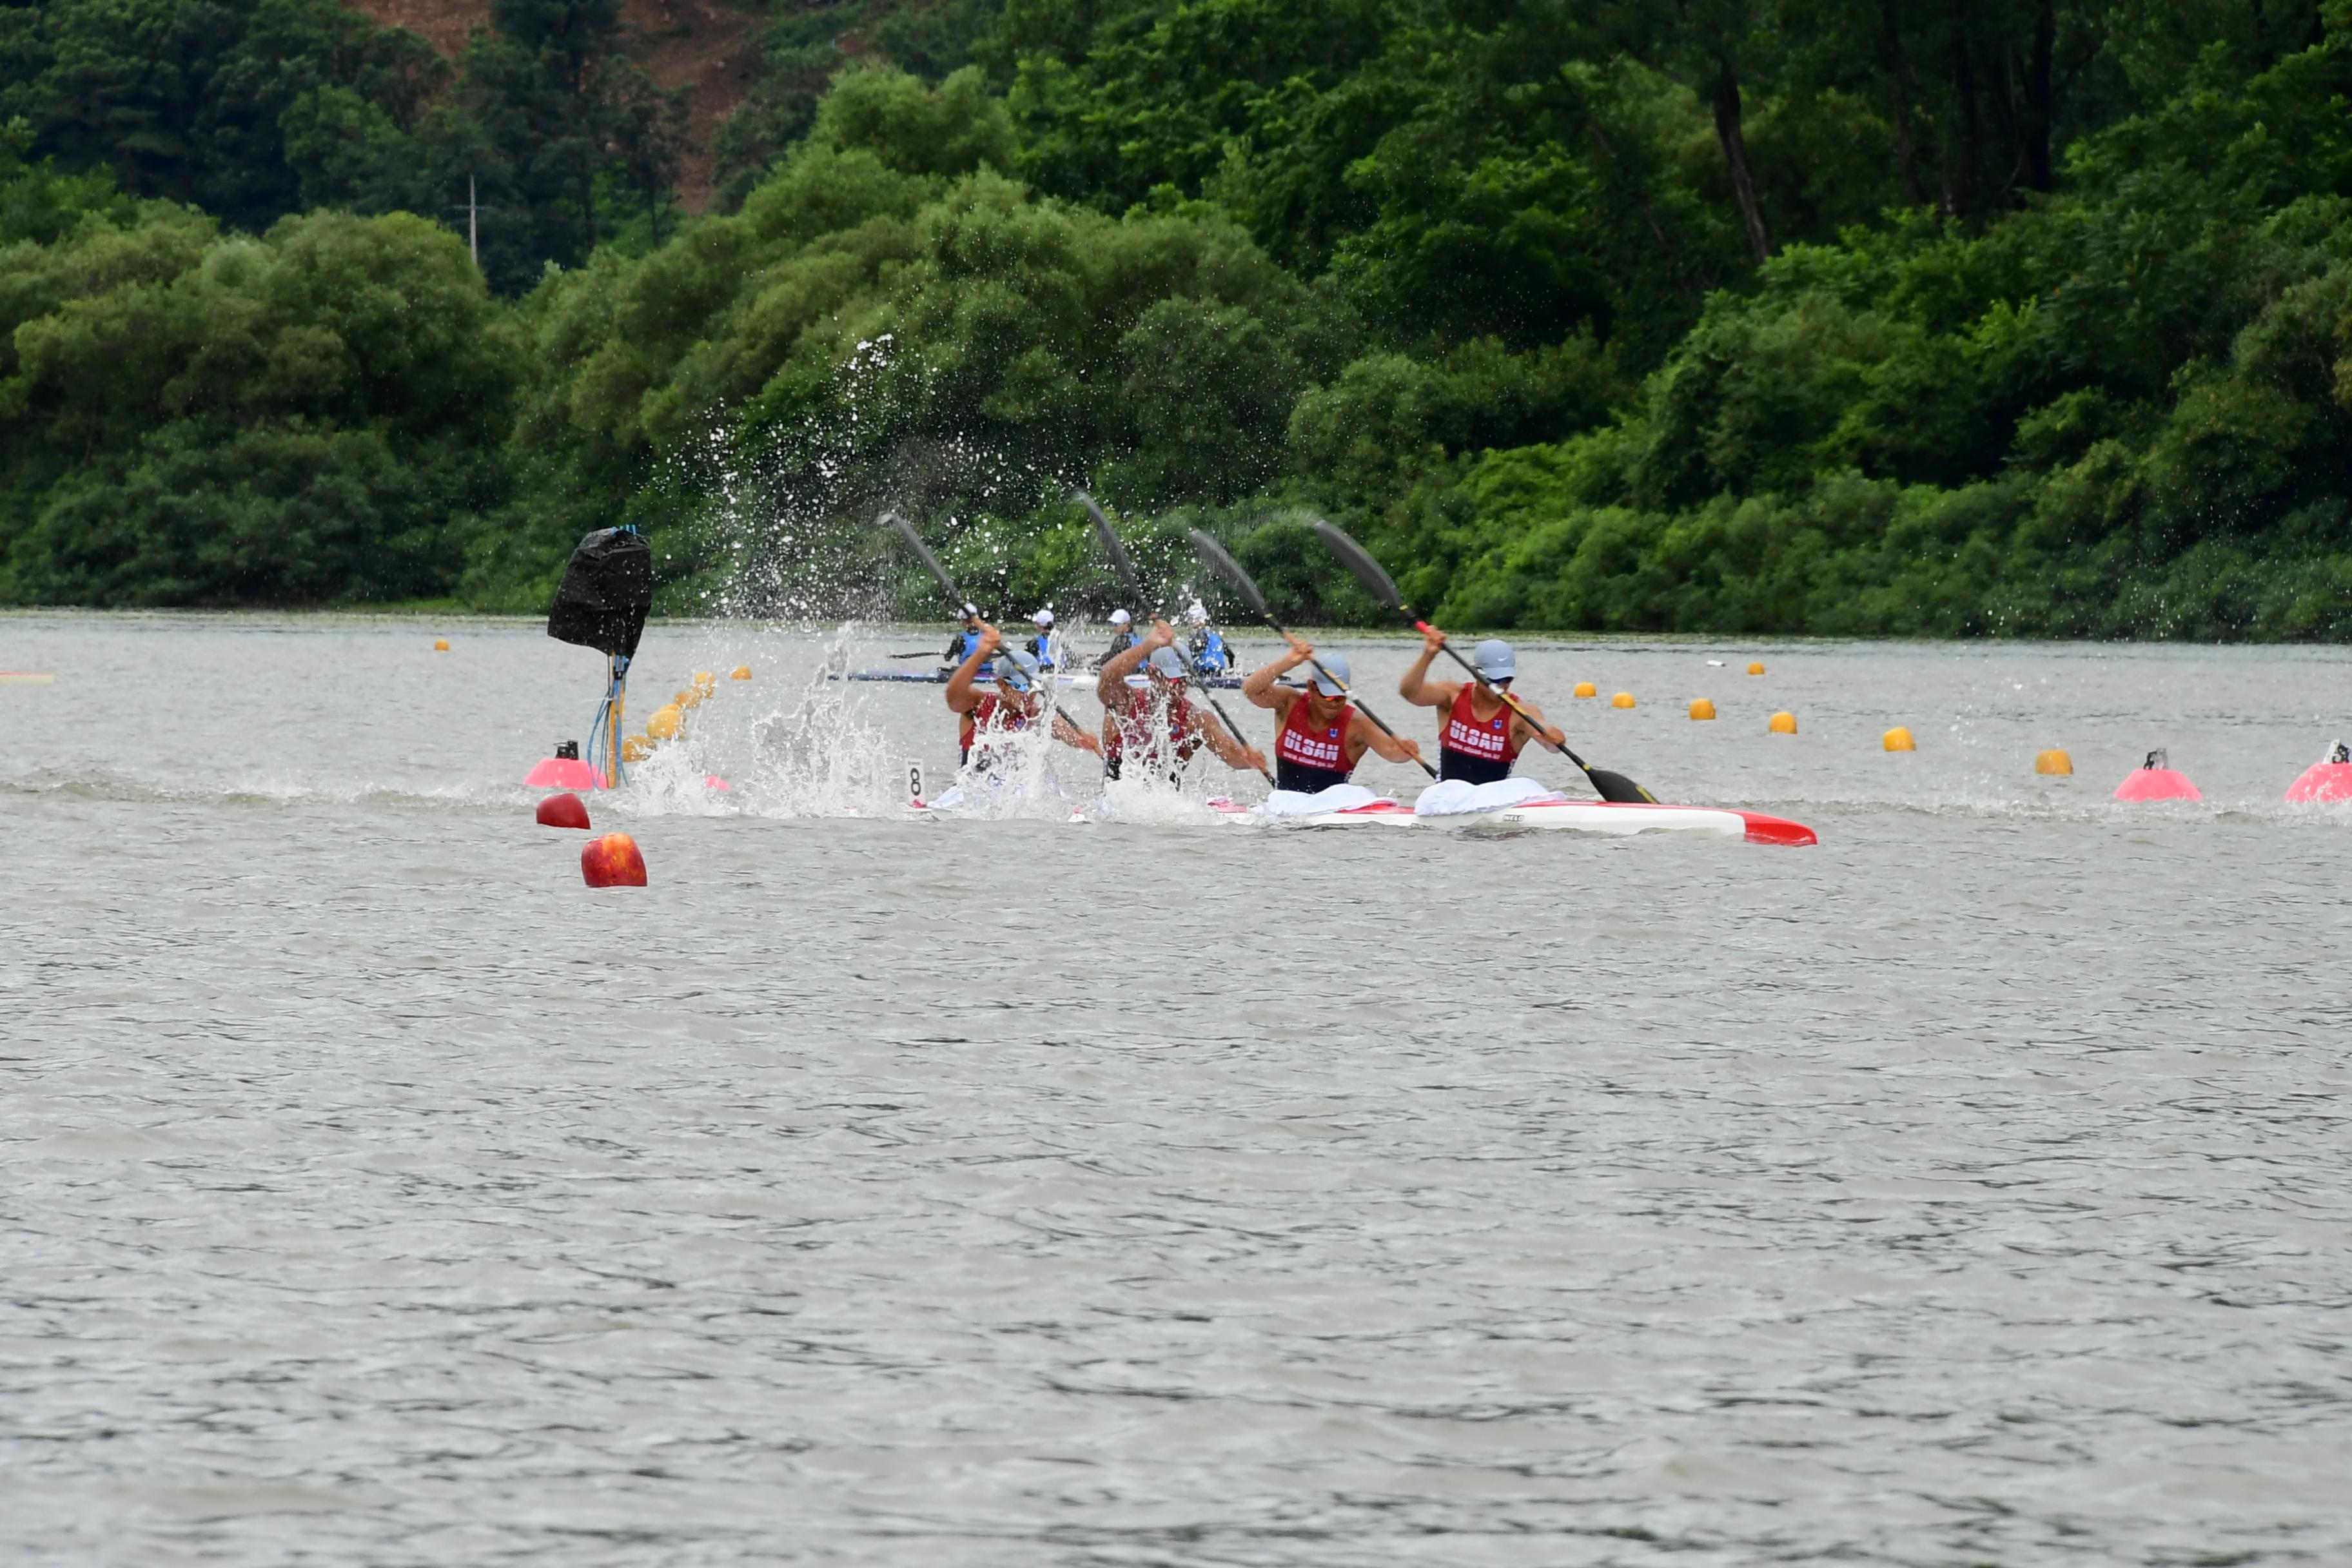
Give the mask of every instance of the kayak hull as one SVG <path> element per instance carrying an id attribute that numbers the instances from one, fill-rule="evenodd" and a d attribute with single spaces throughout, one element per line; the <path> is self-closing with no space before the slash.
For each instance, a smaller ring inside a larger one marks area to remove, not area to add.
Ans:
<path id="1" fill-rule="evenodd" d="M 1442 816 L 1422 816 L 1395 801 L 1384 800 L 1352 809 L 1300 816 L 1271 816 L 1228 803 L 1218 807 L 1229 822 L 1319 828 L 1413 827 L 1456 830 L 1569 831 L 1622 837 L 1647 833 L 1685 833 L 1780 847 L 1803 847 L 1818 844 L 1818 834 L 1803 824 L 1763 813 L 1716 807 L 1574 800 L 1537 801 L 1496 810 Z"/>

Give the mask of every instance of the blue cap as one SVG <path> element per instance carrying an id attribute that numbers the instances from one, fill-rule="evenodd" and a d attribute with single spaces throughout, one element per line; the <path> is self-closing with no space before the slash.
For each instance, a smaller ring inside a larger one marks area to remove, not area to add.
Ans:
<path id="1" fill-rule="evenodd" d="M 1315 663 L 1308 666 L 1314 689 L 1322 695 L 1328 697 L 1344 696 L 1346 685 L 1352 685 L 1352 668 L 1344 655 L 1319 652 L 1315 658 Z M 1322 667 L 1319 670 L 1315 668 L 1318 663 Z"/>
<path id="2" fill-rule="evenodd" d="M 1482 679 L 1492 683 L 1516 679 L 1514 650 L 1507 641 L 1490 638 L 1478 643 L 1473 652 L 1471 663 Z"/>
<path id="3" fill-rule="evenodd" d="M 1002 661 L 996 668 L 996 679 L 1023 693 L 1031 690 L 1039 675 L 1040 667 L 1035 658 L 1024 649 L 1006 647 L 998 649 L 997 658 Z"/>

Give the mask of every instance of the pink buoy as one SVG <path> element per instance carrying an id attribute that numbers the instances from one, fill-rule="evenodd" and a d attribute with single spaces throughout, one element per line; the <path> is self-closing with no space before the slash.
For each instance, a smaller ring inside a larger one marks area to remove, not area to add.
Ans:
<path id="1" fill-rule="evenodd" d="M 2290 803 L 2320 803 L 2352 802 L 2352 762 L 2326 761 L 2311 765 L 2285 792 L 2284 800 Z"/>
<path id="2" fill-rule="evenodd" d="M 704 782 L 706 787 L 716 791 L 731 792 L 731 786 L 722 778 L 717 775 L 706 775 Z"/>
<path id="3" fill-rule="evenodd" d="M 2115 791 L 2114 798 L 2119 801 L 2142 802 L 2170 800 L 2200 801 L 2202 795 L 2186 775 L 2168 767 L 2167 752 L 2159 749 L 2149 752 L 2143 766 L 2127 775 Z"/>
<path id="4" fill-rule="evenodd" d="M 543 759 L 532 768 L 523 782 L 524 787 L 573 791 L 600 789 L 604 784 L 601 773 L 588 763 L 576 758 L 552 757 Z"/>

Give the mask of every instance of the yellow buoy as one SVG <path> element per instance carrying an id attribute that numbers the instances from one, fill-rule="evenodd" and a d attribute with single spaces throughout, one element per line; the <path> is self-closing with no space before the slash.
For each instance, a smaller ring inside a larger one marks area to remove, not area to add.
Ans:
<path id="1" fill-rule="evenodd" d="M 1798 732 L 1797 719 L 1793 713 L 1785 710 L 1773 714 L 1769 722 L 1769 732 L 1779 734 L 1794 734 Z"/>
<path id="2" fill-rule="evenodd" d="M 1765 665 L 1760 662 L 1751 662 L 1747 668 L 1747 673 L 1750 676 L 1762 676 L 1765 672 Z"/>
<path id="3" fill-rule="evenodd" d="M 652 754 L 653 747 L 651 741 L 644 734 L 628 736 L 623 741 L 622 750 L 623 761 L 630 763 L 642 762 Z"/>
<path id="4" fill-rule="evenodd" d="M 2074 771 L 2069 752 L 2061 749 L 2041 751 L 2035 761 L 2036 774 L 2071 776 Z"/>
<path id="5" fill-rule="evenodd" d="M 680 708 L 674 704 L 657 708 L 646 721 L 646 733 L 654 741 L 667 741 L 676 737 L 682 723 L 684 715 Z"/>
<path id="6" fill-rule="evenodd" d="M 1636 705 L 1632 693 L 1622 691 L 1613 696 L 1610 702 L 1613 709 L 1633 709 Z"/>
<path id="7" fill-rule="evenodd" d="M 673 701 L 683 710 L 689 710 L 699 705 L 704 699 L 704 694 L 699 689 L 690 688 L 679 690 L 674 695 Z"/>
<path id="8" fill-rule="evenodd" d="M 693 673 L 692 684 L 698 688 L 709 688 L 715 685 L 716 678 L 712 671 L 706 670 L 698 670 Z"/>
<path id="9" fill-rule="evenodd" d="M 1883 749 L 1887 752 L 1916 752 L 1916 748 L 1913 733 L 1906 727 L 1897 727 L 1885 732 L 1883 738 Z"/>
<path id="10" fill-rule="evenodd" d="M 435 651 L 449 651 L 450 644 L 447 638 L 439 638 L 435 641 L 434 647 Z"/>
<path id="11" fill-rule="evenodd" d="M 1573 691 L 1573 696 L 1578 699 L 1590 699 L 1597 697 L 1597 688 L 1592 682 L 1585 681 L 1577 684 Z"/>
<path id="12" fill-rule="evenodd" d="M 1693 700 L 1689 705 L 1688 717 L 1694 721 L 1714 721 L 1717 716 L 1715 709 L 1710 700 L 1700 698 Z"/>
<path id="13" fill-rule="evenodd" d="M 738 665 L 730 674 L 730 679 L 738 681 L 749 681 L 754 677 L 751 667 L 747 665 Z"/>

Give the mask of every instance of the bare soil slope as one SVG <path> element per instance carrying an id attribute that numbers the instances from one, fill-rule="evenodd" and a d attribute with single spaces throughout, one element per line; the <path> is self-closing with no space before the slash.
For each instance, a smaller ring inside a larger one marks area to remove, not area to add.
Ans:
<path id="1" fill-rule="evenodd" d="M 713 0 L 625 0 L 622 15 L 630 53 L 661 88 L 687 89 L 690 147 L 680 172 L 680 196 L 688 211 L 704 211 L 712 195 L 710 147 L 717 130 L 747 92 L 760 64 L 762 18 Z M 446 56 L 457 57 L 473 28 L 488 26 L 490 0 L 345 0 L 381 25 L 404 26 L 421 35 Z"/>

